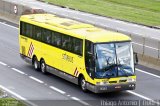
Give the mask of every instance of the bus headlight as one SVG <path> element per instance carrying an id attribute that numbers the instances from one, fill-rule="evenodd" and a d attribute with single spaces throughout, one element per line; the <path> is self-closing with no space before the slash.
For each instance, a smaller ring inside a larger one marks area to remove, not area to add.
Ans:
<path id="1" fill-rule="evenodd" d="M 136 82 L 136 79 L 132 78 L 128 78 L 127 82 Z"/>

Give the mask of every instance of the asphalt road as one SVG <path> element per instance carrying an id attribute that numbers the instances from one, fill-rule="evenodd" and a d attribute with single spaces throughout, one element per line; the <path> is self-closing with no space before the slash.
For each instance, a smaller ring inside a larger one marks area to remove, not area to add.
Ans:
<path id="1" fill-rule="evenodd" d="M 18 33 L 18 29 L 10 23 L 3 21 L 5 20 L 1 20 L 3 23 L 0 22 L 0 87 L 6 90 L 14 96 L 22 100 L 29 101 L 29 102 L 39 106 L 60 106 L 64 105 L 69 106 L 72 104 L 74 106 L 91 105 L 96 106 L 105 105 L 101 102 L 108 100 L 106 101 L 117 100 L 154 100 L 155 105 L 160 98 L 159 92 L 160 86 L 160 72 L 156 70 L 148 68 L 144 66 L 138 65 L 137 68 L 136 72 L 137 76 L 137 85 L 136 90 L 132 91 L 127 91 L 111 93 L 95 94 L 90 92 L 88 93 L 83 93 L 79 87 L 78 86 L 64 80 L 60 78 L 50 74 L 48 75 L 44 75 L 41 73 L 37 71 L 35 71 L 31 65 L 29 65 L 22 60 L 19 55 Z"/>

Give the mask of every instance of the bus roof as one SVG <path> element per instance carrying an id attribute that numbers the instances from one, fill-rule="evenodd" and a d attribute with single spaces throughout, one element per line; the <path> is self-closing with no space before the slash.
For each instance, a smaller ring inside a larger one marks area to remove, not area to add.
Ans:
<path id="1" fill-rule="evenodd" d="M 72 36 L 80 38 L 84 38 L 95 43 L 108 42 L 124 41 L 131 40 L 130 37 L 127 36 L 123 34 L 111 31 L 106 30 L 101 28 L 96 27 L 92 25 L 80 22 L 70 19 L 59 17 L 55 15 L 51 14 L 32 14 L 28 15 L 25 15 L 21 16 L 20 20 L 25 22 L 29 23 L 46 28 L 51 30 L 55 29 L 53 30 L 63 33 L 68 34 Z"/>

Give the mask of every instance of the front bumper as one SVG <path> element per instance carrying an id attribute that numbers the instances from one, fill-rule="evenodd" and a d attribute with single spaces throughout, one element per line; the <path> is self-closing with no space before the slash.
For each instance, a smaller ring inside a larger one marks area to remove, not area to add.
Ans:
<path id="1" fill-rule="evenodd" d="M 87 89 L 95 93 L 99 93 L 110 92 L 118 91 L 129 90 L 134 90 L 136 86 L 136 83 L 134 82 L 131 82 L 127 83 L 116 84 L 102 85 L 93 85 L 89 83 L 87 83 Z"/>

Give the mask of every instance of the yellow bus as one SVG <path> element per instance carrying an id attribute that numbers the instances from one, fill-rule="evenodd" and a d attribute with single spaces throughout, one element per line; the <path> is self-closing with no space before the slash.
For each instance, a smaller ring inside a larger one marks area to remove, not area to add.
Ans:
<path id="1" fill-rule="evenodd" d="M 51 73 L 56 75 L 69 81 L 79 85 L 84 92 L 89 90 L 96 93 L 117 91 L 128 90 L 134 90 L 136 85 L 136 79 L 134 63 L 134 58 L 131 40 L 128 36 L 115 32 L 110 31 L 100 28 L 96 27 L 92 25 L 65 18 L 50 14 L 33 14 L 29 15 L 25 15 L 21 16 L 20 21 L 19 41 L 20 47 L 20 55 L 26 62 L 30 63 L 34 66 L 35 70 L 39 70 L 43 73 Z"/>

